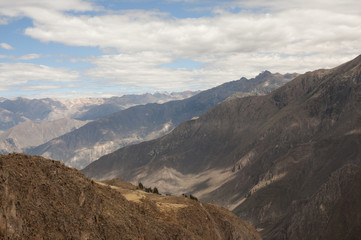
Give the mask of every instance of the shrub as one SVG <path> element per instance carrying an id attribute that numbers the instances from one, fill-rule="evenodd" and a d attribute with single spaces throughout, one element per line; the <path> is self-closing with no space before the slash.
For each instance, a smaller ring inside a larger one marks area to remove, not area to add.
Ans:
<path id="1" fill-rule="evenodd" d="M 194 196 L 191 194 L 190 195 L 190 199 L 197 201 L 198 201 L 198 198 Z"/>
<path id="2" fill-rule="evenodd" d="M 153 193 L 155 194 L 159 194 L 159 192 L 157 188 L 155 187 L 154 186 Z"/>

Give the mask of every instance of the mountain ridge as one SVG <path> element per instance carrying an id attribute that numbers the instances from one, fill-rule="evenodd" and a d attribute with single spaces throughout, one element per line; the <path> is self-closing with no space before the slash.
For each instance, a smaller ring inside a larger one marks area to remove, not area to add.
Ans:
<path id="1" fill-rule="evenodd" d="M 287 78 L 280 74 L 272 74 L 268 71 L 251 80 L 245 79 L 225 83 L 219 86 L 202 92 L 190 98 L 182 100 L 169 102 L 162 104 L 153 104 L 141 105 L 130 108 L 92 122 L 73 132 L 60 137 L 26 152 L 32 155 L 40 155 L 54 159 L 61 160 L 71 166 L 78 168 L 83 168 L 92 161 L 123 146 L 149 140 L 164 135 L 170 131 L 181 122 L 197 117 L 212 107 L 232 96 L 235 92 L 241 92 L 244 94 L 263 94 L 278 87 L 291 79 L 295 74 L 287 75 Z M 268 86 L 264 86 L 267 82 Z"/>
<path id="2" fill-rule="evenodd" d="M 310 198 L 326 182 L 330 174 L 347 164 L 361 165 L 361 111 L 358 105 L 361 100 L 361 55 L 353 60 L 338 67 L 327 70 L 318 70 L 301 75 L 268 95 L 230 99 L 216 106 L 195 120 L 183 123 L 167 135 L 159 139 L 123 148 L 101 158 L 82 170 L 88 176 L 101 179 L 109 177 L 118 177 L 131 182 L 141 181 L 147 184 L 156 184 L 161 191 L 175 193 L 179 191 L 194 194 L 206 201 L 219 204 L 233 210 L 237 215 L 260 228 L 265 239 L 273 239 L 273 233 L 269 234 L 269 229 L 277 225 L 282 219 L 293 201 Z"/>
<path id="3" fill-rule="evenodd" d="M 156 93 L 152 94 L 148 93 L 140 95 L 124 95 L 120 97 L 102 98 L 91 98 L 69 99 L 68 100 L 47 98 L 39 99 L 29 99 L 21 97 L 13 99 L 3 99 L 0 102 L 0 130 L 7 130 L 23 122 L 30 121 L 38 123 L 45 121 L 52 121 L 64 118 L 68 118 L 85 121 L 96 119 L 136 105 L 154 102 L 162 103 L 168 101 L 182 99 L 192 96 L 198 92 L 184 91 L 186 92 L 174 93 Z"/>

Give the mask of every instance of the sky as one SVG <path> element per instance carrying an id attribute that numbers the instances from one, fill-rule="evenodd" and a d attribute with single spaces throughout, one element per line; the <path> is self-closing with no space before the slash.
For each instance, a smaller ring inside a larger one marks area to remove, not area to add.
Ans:
<path id="1" fill-rule="evenodd" d="M 204 90 L 242 77 L 251 78 L 265 70 L 282 73 L 302 73 L 322 68 L 331 68 L 350 60 L 361 54 L 361 0 L 244 0 L 224 1 L 202 0 L 166 0 L 162 1 L 142 0 L 125 1 L 121 0 L 63 0 L 59 1 L 39 0 L 0 0 L 0 97 L 57 98 L 106 97 L 161 91 L 175 92 L 190 90 Z"/>

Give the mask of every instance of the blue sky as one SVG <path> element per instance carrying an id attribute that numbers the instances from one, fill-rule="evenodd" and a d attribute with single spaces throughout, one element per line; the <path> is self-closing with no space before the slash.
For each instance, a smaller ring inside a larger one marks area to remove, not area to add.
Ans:
<path id="1" fill-rule="evenodd" d="M 59 1 L 37 0 L 0 0 L 0 96 L 8 98 L 18 97 L 39 98 L 47 97 L 66 98 L 119 96 L 124 94 L 163 91 L 179 91 L 205 89 L 243 77 L 252 78 L 260 72 L 266 70 L 283 73 L 294 72 L 302 73 L 320 68 L 330 68 L 349 60 L 361 53 L 361 2 L 354 0 L 333 1 L 317 0 L 252 0 L 221 1 L 193 0 L 172 0 L 162 1 L 140 0 L 133 1 L 111 0 L 65 0 Z"/>

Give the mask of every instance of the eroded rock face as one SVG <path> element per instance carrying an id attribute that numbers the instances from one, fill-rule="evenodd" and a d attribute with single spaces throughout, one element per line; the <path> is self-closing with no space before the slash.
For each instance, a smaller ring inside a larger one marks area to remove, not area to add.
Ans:
<path id="1" fill-rule="evenodd" d="M 182 197 L 164 196 L 144 192 L 127 183 L 117 180 L 105 182 L 96 182 L 87 178 L 77 170 L 66 167 L 60 162 L 37 157 L 32 157 L 22 154 L 11 154 L 7 155 L 0 155 L 0 239 L 143 239 L 261 239 L 254 228 L 223 208 Z"/>

